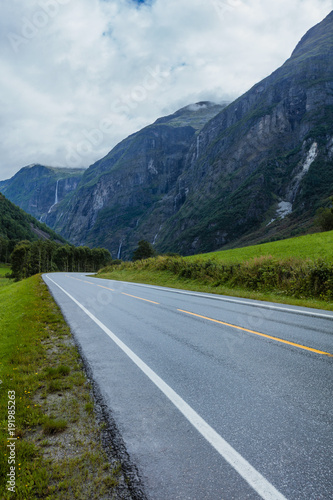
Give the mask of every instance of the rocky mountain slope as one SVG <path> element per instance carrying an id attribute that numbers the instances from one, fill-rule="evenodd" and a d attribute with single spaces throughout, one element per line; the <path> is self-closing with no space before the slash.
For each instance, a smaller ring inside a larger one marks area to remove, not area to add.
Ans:
<path id="1" fill-rule="evenodd" d="M 226 106 L 207 102 L 203 102 L 187 106 L 169 116 L 159 119 L 155 123 L 132 135 L 120 143 L 105 157 L 90 167 L 84 174 L 77 190 L 72 197 L 57 205 L 45 219 L 48 224 L 76 244 L 102 245 L 110 250 L 113 256 L 130 257 L 137 242 L 130 243 L 133 230 L 139 230 L 141 219 L 175 187 L 178 178 L 183 171 L 186 155 L 192 142 L 205 124 Z M 151 220 L 151 232 L 157 226 Z"/>
<path id="2" fill-rule="evenodd" d="M 39 220 L 44 221 L 53 207 L 76 189 L 84 172 L 84 169 L 74 169 L 49 167 L 37 164 L 24 167 L 10 179 L 5 181 L 0 181 L 0 190 L 8 199 Z"/>
<path id="3" fill-rule="evenodd" d="M 284 65 L 231 104 L 208 123 L 193 142 L 187 156 L 183 172 L 178 178 L 176 187 L 141 221 L 140 236 L 150 235 L 151 221 L 158 221 L 155 228 L 160 224 L 160 229 L 155 239 L 156 248 L 163 251 L 171 250 L 186 254 L 213 250 L 234 242 L 251 242 L 256 234 L 263 240 L 305 231 L 319 205 L 324 205 L 333 192 L 333 12 L 325 20 L 311 29 L 302 39 Z"/>
<path id="4" fill-rule="evenodd" d="M 302 38 L 289 59 L 278 69 L 231 104 L 219 106 L 205 102 L 188 106 L 169 116 L 162 118 L 118 144 L 109 154 L 85 171 L 76 189 L 55 204 L 56 181 L 63 176 L 52 177 L 51 196 L 40 211 L 48 224 L 73 243 L 103 246 L 109 249 L 114 257 L 130 258 L 140 239 L 145 239 L 154 244 L 158 251 L 171 251 L 187 254 L 213 250 L 223 247 L 279 238 L 306 232 L 311 226 L 316 209 L 325 204 L 333 193 L 333 11 Z M 28 203 L 30 212 L 37 203 L 33 196 Z M 21 198 L 32 195 L 25 191 Z"/>

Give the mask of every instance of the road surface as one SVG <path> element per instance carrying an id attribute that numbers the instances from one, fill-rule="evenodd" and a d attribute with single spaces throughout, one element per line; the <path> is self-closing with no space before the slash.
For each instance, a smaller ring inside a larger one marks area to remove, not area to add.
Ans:
<path id="1" fill-rule="evenodd" d="M 316 500 L 333 498 L 332 452 L 333 448 L 332 372 L 333 364 L 333 313 L 326 311 L 137 284 L 103 280 L 77 273 L 52 273 L 43 277 L 62 310 L 89 365 L 93 377 L 110 409 L 131 460 L 136 466 L 144 486 L 145 498 L 153 500 L 235 500 L 257 499 L 272 500 Z"/>

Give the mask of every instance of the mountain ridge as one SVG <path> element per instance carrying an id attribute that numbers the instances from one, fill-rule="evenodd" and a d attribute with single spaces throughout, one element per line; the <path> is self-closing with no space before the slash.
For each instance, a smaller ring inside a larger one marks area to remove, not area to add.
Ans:
<path id="1" fill-rule="evenodd" d="M 314 214 L 318 207 L 325 204 L 333 191 L 333 10 L 323 21 L 310 29 L 302 38 L 284 64 L 230 104 L 222 103 L 220 108 L 208 101 L 188 105 L 168 116 L 159 118 L 155 122 L 120 142 L 103 158 L 94 163 L 83 173 L 74 189 L 50 208 L 45 215 L 46 222 L 75 244 L 105 246 L 116 256 L 130 259 L 139 239 L 147 239 L 160 252 L 177 252 L 184 255 L 215 250 L 223 247 L 274 239 L 307 232 L 313 229 Z"/>
<path id="2" fill-rule="evenodd" d="M 36 163 L 21 168 L 11 179 L 0 181 L 0 191 L 15 204 L 31 215 L 44 222 L 49 211 L 60 201 L 70 193 L 76 189 L 85 169 L 77 169 L 62 167 L 56 167 L 46 166 Z"/>

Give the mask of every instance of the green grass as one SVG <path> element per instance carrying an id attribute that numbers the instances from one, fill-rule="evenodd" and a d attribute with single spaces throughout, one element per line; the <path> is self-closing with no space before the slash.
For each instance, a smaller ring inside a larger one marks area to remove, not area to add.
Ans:
<path id="1" fill-rule="evenodd" d="M 8 264 L 1 264 L 0 262 L 0 278 L 2 278 L 8 273 L 10 273 L 10 265 Z"/>
<path id="2" fill-rule="evenodd" d="M 184 258 L 191 261 L 199 259 L 205 260 L 211 259 L 228 263 L 236 263 L 262 256 L 272 256 L 277 259 L 293 257 L 314 260 L 319 258 L 333 260 L 333 231 L 318 233 L 282 240 L 274 242 L 222 251 L 214 252 Z"/>
<path id="3" fill-rule="evenodd" d="M 31 499 L 59 500 L 77 498 L 83 499 L 118 498 L 119 474 L 113 470 L 100 443 L 100 430 L 93 411 L 93 402 L 90 394 L 91 388 L 85 376 L 80 357 L 71 337 L 69 329 L 40 276 L 35 276 L 17 283 L 8 283 L 0 289 L 0 482 L 1 500 L 14 499 L 22 500 Z M 14 422 L 15 452 L 15 474 L 16 488 L 15 493 L 8 491 L 6 481 L 9 470 L 9 422 Z M 7 410 L 8 404 L 15 396 L 15 422 Z M 5 273 L 2 267 L 0 276 Z"/>
<path id="4" fill-rule="evenodd" d="M 333 231 L 316 234 L 270 243 L 182 258 L 160 256 L 156 258 L 108 267 L 98 273 L 98 277 L 119 280 L 145 283 L 184 289 L 297 305 L 323 309 L 333 310 Z"/>
<path id="5" fill-rule="evenodd" d="M 333 311 L 333 302 L 320 300 L 313 298 L 312 299 L 291 297 L 287 295 L 275 293 L 271 291 L 254 291 L 240 287 L 222 286 L 224 285 L 216 286 L 198 279 L 192 279 L 180 277 L 168 271 L 155 271 L 144 269 L 117 269 L 117 267 L 111 272 L 103 272 L 103 270 L 98 274 L 98 278 L 149 284 L 154 285 L 193 291 L 245 298 L 257 300 L 273 302 Z"/>
<path id="6" fill-rule="evenodd" d="M 0 264 L 0 289 L 3 287 L 8 285 L 12 283 L 13 281 L 5 277 L 7 274 L 11 274 L 11 269 L 9 265 L 5 264 Z"/>

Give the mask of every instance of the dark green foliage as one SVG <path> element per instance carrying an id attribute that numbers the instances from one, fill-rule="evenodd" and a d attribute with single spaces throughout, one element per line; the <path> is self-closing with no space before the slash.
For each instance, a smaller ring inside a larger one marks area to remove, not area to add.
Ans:
<path id="1" fill-rule="evenodd" d="M 134 251 L 132 259 L 134 261 L 138 260 L 147 259 L 154 256 L 155 255 L 155 251 L 153 247 L 148 241 L 144 240 L 140 240 L 138 244 L 138 248 Z"/>
<path id="2" fill-rule="evenodd" d="M 65 239 L 58 235 L 44 224 L 39 222 L 33 217 L 27 214 L 8 200 L 0 192 L 0 237 L 9 240 L 16 240 L 16 242 L 24 240 L 34 241 L 42 237 L 45 239 L 50 239 L 65 242 Z"/>
<path id="3" fill-rule="evenodd" d="M 322 208 L 318 209 L 317 214 L 316 220 L 322 231 L 328 231 L 333 230 L 333 198 L 332 196 L 331 201 L 332 203 L 330 208 Z"/>
<path id="4" fill-rule="evenodd" d="M 161 257 L 140 262 L 124 263 L 120 268 L 146 269 L 152 272 L 159 271 L 165 271 L 170 272 L 180 278 L 197 281 L 203 284 L 208 284 L 214 287 L 223 286 L 230 288 L 237 287 L 260 292 L 272 292 L 298 298 L 318 298 L 322 300 L 333 300 L 333 263 L 325 260 L 305 261 L 294 258 L 276 259 L 271 256 L 263 256 L 239 263 L 225 263 L 208 260 L 189 261 L 183 258 Z"/>
<path id="5" fill-rule="evenodd" d="M 10 240 L 7 238 L 0 236 L 0 262 L 3 263 L 9 263 L 10 261 L 10 255 L 18 241 L 16 240 Z"/>
<path id="6" fill-rule="evenodd" d="M 23 241 L 16 245 L 11 255 L 11 264 L 12 274 L 15 279 L 20 280 L 31 276 L 31 243 L 28 241 Z"/>
<path id="7" fill-rule="evenodd" d="M 95 272 L 102 267 L 108 264 L 111 260 L 111 256 L 109 251 L 103 248 L 91 249 L 87 247 L 76 247 L 67 244 L 63 245 L 47 240 L 49 241 L 37 241 L 33 242 L 25 241 L 19 242 L 15 247 L 10 257 L 11 261 L 12 277 L 17 280 L 23 279 L 38 273 L 54 271 L 77 272 Z"/>

